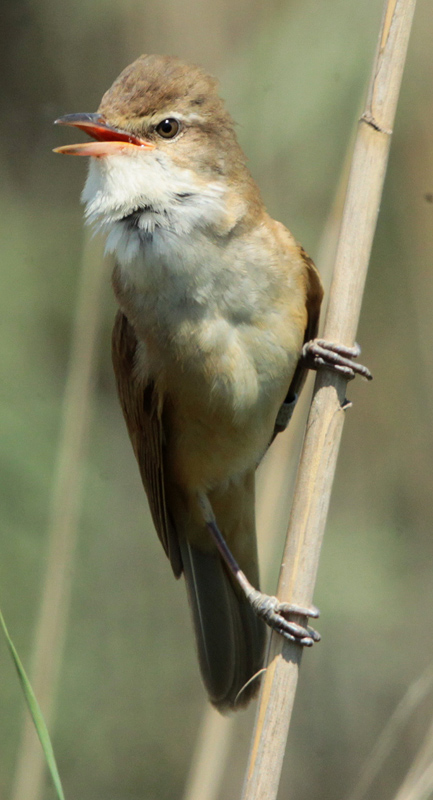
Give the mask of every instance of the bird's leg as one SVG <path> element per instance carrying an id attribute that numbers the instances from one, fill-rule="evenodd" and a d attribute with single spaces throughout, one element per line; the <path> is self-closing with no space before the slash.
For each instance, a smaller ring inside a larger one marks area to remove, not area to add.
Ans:
<path id="1" fill-rule="evenodd" d="M 360 355 L 361 350 L 358 343 L 351 347 L 326 341 L 322 339 L 314 339 L 305 343 L 302 349 L 301 358 L 304 362 L 306 367 L 315 370 L 327 368 L 340 374 L 348 380 L 354 379 L 356 375 L 360 375 L 370 381 L 373 377 L 367 367 L 353 361 Z"/>
<path id="2" fill-rule="evenodd" d="M 241 588 L 256 614 L 261 619 L 271 628 L 289 640 L 304 646 L 311 646 L 316 642 L 320 641 L 320 634 L 311 627 L 303 626 L 290 619 L 290 615 L 297 615 L 317 618 L 320 612 L 314 607 L 306 608 L 290 603 L 282 603 L 275 597 L 262 593 L 253 587 L 239 566 L 219 529 L 208 498 L 203 494 L 199 494 L 198 498 L 208 530 L 220 554 L 231 573 Z"/>

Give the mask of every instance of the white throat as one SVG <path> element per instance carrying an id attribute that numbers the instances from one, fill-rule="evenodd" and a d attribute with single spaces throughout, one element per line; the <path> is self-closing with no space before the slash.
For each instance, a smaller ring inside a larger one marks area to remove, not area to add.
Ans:
<path id="1" fill-rule="evenodd" d="M 169 239 L 192 236 L 194 229 L 200 230 L 221 224 L 227 212 L 226 205 L 227 186 L 222 179 L 211 182 L 201 180 L 194 171 L 180 166 L 163 152 L 142 152 L 137 148 L 137 153 L 113 155 L 90 160 L 89 174 L 81 197 L 86 206 L 85 217 L 108 233 L 106 250 L 116 255 L 122 265 L 131 263 L 154 235 Z"/>

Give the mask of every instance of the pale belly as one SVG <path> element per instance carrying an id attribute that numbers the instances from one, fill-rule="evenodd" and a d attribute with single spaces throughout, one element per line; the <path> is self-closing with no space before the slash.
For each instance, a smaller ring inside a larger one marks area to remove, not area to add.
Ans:
<path id="1" fill-rule="evenodd" d="M 290 348 L 277 341 L 276 336 L 262 330 L 246 329 L 242 333 L 230 331 L 230 335 L 217 341 L 209 338 L 209 331 L 188 338 L 188 346 L 181 352 L 172 344 L 177 357 L 172 359 L 165 354 L 166 364 L 159 369 L 157 383 L 159 392 L 163 397 L 163 415 L 168 467 L 175 482 L 189 491 L 207 491 L 236 479 L 258 464 L 271 439 L 277 413 L 286 395 L 297 361 L 301 344 L 293 341 Z"/>
<path id="2" fill-rule="evenodd" d="M 270 442 L 277 412 L 286 393 L 280 392 L 278 398 L 272 403 L 268 403 L 266 408 L 251 409 L 251 413 L 240 422 L 235 421 L 227 415 L 211 411 L 202 403 L 179 407 L 172 406 L 164 419 L 168 421 L 167 450 L 167 466 L 175 483 L 190 492 L 207 491 L 220 487 L 240 477 L 247 471 L 256 467 Z"/>

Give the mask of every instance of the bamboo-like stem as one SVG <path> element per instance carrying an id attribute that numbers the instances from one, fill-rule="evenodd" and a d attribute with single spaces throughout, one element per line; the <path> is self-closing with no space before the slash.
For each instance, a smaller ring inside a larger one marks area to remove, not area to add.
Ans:
<path id="1" fill-rule="evenodd" d="M 197 732 L 196 743 L 190 769 L 183 796 L 184 800 L 215 800 L 219 795 L 221 783 L 223 778 L 236 720 L 234 716 L 224 717 L 210 704 L 206 703 L 201 723 Z"/>
<path id="2" fill-rule="evenodd" d="M 430 800 L 433 790 L 433 721 L 432 721 L 427 732 L 423 743 L 399 790 L 396 795 L 394 800 Z"/>
<path id="3" fill-rule="evenodd" d="M 364 764 L 358 781 L 348 796 L 347 800 L 363 800 L 367 795 L 377 774 L 394 747 L 398 736 L 401 730 L 415 710 L 419 707 L 431 690 L 433 683 L 433 663 L 430 663 L 427 668 L 416 681 L 411 684 L 388 720 L 382 732 L 378 738 L 370 755 Z M 433 757 L 433 750 L 430 756 Z"/>
<path id="4" fill-rule="evenodd" d="M 82 264 L 72 337 L 70 360 L 63 402 L 61 428 L 59 437 L 48 524 L 48 549 L 42 597 L 36 628 L 31 669 L 31 682 L 48 726 L 53 712 L 68 615 L 72 569 L 81 503 L 82 462 L 85 454 L 93 388 L 94 365 L 101 303 L 100 299 L 103 271 L 103 257 L 101 243 L 88 235 L 83 251 Z M 44 772 L 44 757 L 31 720 L 27 714 L 25 721 L 16 766 L 12 800 L 38 800 L 42 797 Z"/>
<path id="5" fill-rule="evenodd" d="M 323 338 L 351 345 L 355 339 L 370 254 L 379 208 L 397 102 L 416 0 L 386 0 L 365 110 L 360 119 L 356 138 Z M 317 375 L 296 486 L 278 591 L 279 599 L 306 606 L 311 603 L 344 418 L 346 381 L 326 370 Z M 262 687 L 242 800 L 274 800 L 277 794 L 301 659 L 301 648 L 274 634 L 271 639 L 267 672 Z"/>

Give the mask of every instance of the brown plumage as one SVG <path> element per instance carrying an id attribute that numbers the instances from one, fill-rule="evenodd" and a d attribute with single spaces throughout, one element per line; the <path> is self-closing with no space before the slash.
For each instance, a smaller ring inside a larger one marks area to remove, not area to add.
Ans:
<path id="1" fill-rule="evenodd" d="M 123 72 L 103 98 L 98 115 L 72 115 L 60 121 L 85 129 L 97 142 L 60 148 L 61 152 L 94 156 L 84 194 L 88 217 L 101 221 L 109 231 L 108 247 L 117 255 L 113 284 L 119 307 L 113 333 L 113 362 L 121 405 L 156 529 L 177 578 L 184 572 L 190 598 L 202 673 L 211 701 L 222 710 L 245 704 L 257 689 L 258 680 L 243 688 L 262 666 L 266 627 L 217 550 L 209 531 L 212 526 L 203 515 L 203 498 L 210 503 L 218 527 L 248 581 L 259 586 L 254 513 L 254 471 L 273 437 L 277 414 L 286 397 L 292 400 L 302 387 L 306 368 L 301 356 L 303 343 L 316 335 L 323 288 L 313 263 L 285 228 L 268 216 L 235 136 L 232 120 L 216 92 L 216 81 L 201 70 L 168 57 L 142 56 Z"/>

